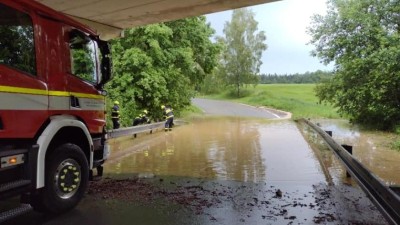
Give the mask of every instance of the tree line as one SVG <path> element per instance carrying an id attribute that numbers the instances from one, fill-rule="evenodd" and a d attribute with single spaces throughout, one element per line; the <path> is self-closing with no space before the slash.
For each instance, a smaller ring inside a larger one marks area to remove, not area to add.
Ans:
<path id="1" fill-rule="evenodd" d="M 324 82 L 332 78 L 333 74 L 332 72 L 318 70 L 314 72 L 306 72 L 302 74 L 298 73 L 292 74 L 286 74 L 282 75 L 274 74 L 264 74 L 260 75 L 260 83 L 263 84 L 274 84 L 278 83 L 285 84 L 298 84 L 315 83 L 319 83 Z"/>

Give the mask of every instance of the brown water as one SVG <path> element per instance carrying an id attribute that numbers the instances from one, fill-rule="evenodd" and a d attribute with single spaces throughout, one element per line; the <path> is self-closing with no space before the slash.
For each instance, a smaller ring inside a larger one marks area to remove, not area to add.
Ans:
<path id="1" fill-rule="evenodd" d="M 199 119 L 185 126 L 178 127 L 171 132 L 148 135 L 135 139 L 116 140 L 111 143 L 114 150 L 111 155 L 112 157 L 106 165 L 105 172 L 115 174 L 125 174 L 138 173 L 146 175 L 169 175 L 185 177 L 212 178 L 228 180 L 259 182 L 263 181 L 283 183 L 312 184 L 325 181 L 325 178 L 311 149 L 297 128 L 295 123 L 289 120 L 279 121 L 252 120 L 237 118 L 226 119 L 218 118 Z"/>
<path id="2" fill-rule="evenodd" d="M 171 132 L 163 133 L 146 134 L 136 138 L 127 138 L 111 140 L 112 150 L 111 157 L 105 165 L 106 176 L 114 178 L 119 176 L 126 177 L 138 176 L 155 182 L 161 187 L 172 185 L 182 189 L 197 187 L 206 192 L 195 194 L 207 198 L 218 196 L 217 204 L 205 209 L 200 216 L 187 215 L 179 216 L 173 220 L 189 219 L 193 222 L 180 224 L 312 224 L 386 224 L 382 216 L 358 187 L 346 184 L 352 182 L 347 178 L 340 164 L 328 150 L 325 155 L 311 148 L 315 145 L 307 142 L 297 124 L 290 120 L 273 121 L 245 119 L 236 117 L 228 118 L 217 118 L 207 117 L 176 128 Z M 276 196 L 276 190 L 282 190 L 282 198 Z M 151 220 L 145 222 L 151 224 Z"/>
<path id="3" fill-rule="evenodd" d="M 344 120 L 319 120 L 313 122 L 319 123 L 322 129 L 332 131 L 334 140 L 340 144 L 353 145 L 353 155 L 373 173 L 388 185 L 400 185 L 400 152 L 394 150 L 390 148 L 391 141 L 394 139 L 394 135 L 387 132 L 373 131 L 368 131 L 361 129 L 358 127 L 350 124 Z M 345 179 L 342 165 L 336 161 L 336 159 L 330 160 L 330 165 L 326 165 L 334 176 L 334 179 Z"/>
<path id="4" fill-rule="evenodd" d="M 65 214 L 54 217 L 47 217 L 37 213 L 31 213 L 8 222 L 9 225 L 23 224 L 30 225 L 38 224 L 49 225 L 86 224 L 106 225 L 113 224 L 186 225 L 279 224 L 387 224 L 381 215 L 364 194 L 357 186 L 343 185 L 342 178 L 343 171 L 332 156 L 312 149 L 315 145 L 306 142 L 297 124 L 290 120 L 276 121 L 243 119 L 239 118 L 207 118 L 192 121 L 189 125 L 177 127 L 171 132 L 163 132 L 109 140 L 112 147 L 111 157 L 105 165 L 105 182 L 110 186 L 103 186 L 101 182 L 95 186 L 91 185 L 90 192 L 76 208 Z M 339 181 L 332 185 L 332 180 Z M 322 167 L 318 161 L 324 162 Z"/>

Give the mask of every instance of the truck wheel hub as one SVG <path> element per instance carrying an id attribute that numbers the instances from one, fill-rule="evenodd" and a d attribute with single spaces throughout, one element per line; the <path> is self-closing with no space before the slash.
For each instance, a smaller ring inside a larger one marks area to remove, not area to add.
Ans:
<path id="1" fill-rule="evenodd" d="M 79 187 L 81 179 L 81 170 L 79 164 L 73 159 L 67 159 L 60 163 L 60 164 L 57 169 L 55 175 L 55 185 L 56 191 L 59 197 L 66 199 L 72 197 L 77 191 Z"/>

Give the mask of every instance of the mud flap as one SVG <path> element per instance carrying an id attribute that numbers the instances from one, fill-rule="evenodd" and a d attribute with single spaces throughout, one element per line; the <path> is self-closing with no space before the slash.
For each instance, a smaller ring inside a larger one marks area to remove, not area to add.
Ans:
<path id="1" fill-rule="evenodd" d="M 103 166 L 99 165 L 101 166 L 97 166 L 96 168 L 97 172 L 97 175 L 94 175 L 93 169 L 89 171 L 89 180 L 92 181 L 96 181 L 100 180 L 103 175 Z"/>

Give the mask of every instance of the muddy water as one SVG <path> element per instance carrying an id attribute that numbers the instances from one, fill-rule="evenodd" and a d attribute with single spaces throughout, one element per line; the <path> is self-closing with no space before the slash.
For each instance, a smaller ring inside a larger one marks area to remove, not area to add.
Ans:
<path id="1" fill-rule="evenodd" d="M 105 179 L 100 182 L 91 182 L 89 191 L 81 203 L 73 210 L 60 216 L 50 217 L 37 213 L 32 213 L 8 222 L 7 225 L 24 224 L 64 225 L 71 224 L 94 224 L 98 225 L 121 224 L 207 225 L 266 224 L 386 224 L 385 220 L 359 188 L 339 182 L 335 185 L 328 185 L 333 178 L 340 181 L 340 176 L 330 175 L 338 167 L 334 166 L 326 167 L 320 166 L 321 155 L 312 150 L 313 145 L 309 145 L 294 122 L 287 120 L 279 121 L 255 120 L 236 118 L 207 118 L 192 121 L 189 125 L 177 127 L 171 132 L 162 132 L 110 140 L 113 148 L 110 158 L 105 165 Z M 328 162 L 335 162 L 329 158 Z"/>
<path id="2" fill-rule="evenodd" d="M 353 155 L 372 172 L 388 185 L 400 185 L 400 152 L 394 150 L 390 148 L 390 141 L 394 139 L 394 135 L 386 132 L 368 131 L 361 129 L 357 126 L 351 125 L 345 120 L 319 120 L 313 122 L 319 123 L 322 129 L 332 131 L 334 139 L 340 144 L 353 145 Z M 346 182 L 346 178 L 344 176 L 344 170 L 341 164 L 335 161 L 337 160 L 333 158 L 330 162 L 329 169 L 334 176 L 334 179 L 341 179 Z"/>
<path id="3" fill-rule="evenodd" d="M 114 149 L 109 160 L 105 165 L 106 177 L 131 177 L 135 174 L 140 178 L 146 178 L 162 188 L 174 186 L 176 191 L 168 192 L 163 198 L 169 199 L 166 207 L 174 207 L 174 200 L 180 196 L 193 188 L 201 190 L 188 199 L 196 199 L 200 196 L 205 199 L 193 201 L 206 202 L 200 204 L 200 211 L 195 210 L 196 215 L 190 214 L 178 215 L 171 224 L 191 224 L 387 224 L 381 215 L 359 188 L 339 182 L 335 185 L 330 185 L 332 180 L 342 180 L 340 165 L 327 168 L 320 165 L 320 155 L 315 153 L 306 141 L 295 123 L 289 120 L 276 121 L 256 120 L 237 118 L 208 118 L 193 121 L 188 125 L 175 128 L 172 132 L 143 135 L 137 139 L 129 138 L 113 140 L 111 143 Z M 140 196 L 148 193 L 139 191 Z M 192 201 L 184 204 L 193 205 Z M 160 204 L 155 209 L 159 212 Z M 167 212 L 168 216 L 176 213 Z M 330 159 L 331 164 L 337 162 Z M 145 223 L 151 223 L 151 219 Z"/>
<path id="4" fill-rule="evenodd" d="M 218 118 L 209 118 L 195 121 L 189 125 L 178 127 L 171 132 L 148 135 L 139 139 L 129 139 L 114 141 L 112 147 L 116 150 L 112 153 L 112 157 L 106 165 L 105 172 L 113 174 L 127 174 L 138 173 L 144 176 L 161 175 L 170 175 L 183 177 L 212 178 L 227 180 L 259 182 L 263 181 L 283 183 L 312 184 L 326 180 L 313 153 L 293 122 L 287 120 L 283 121 L 272 121 L 252 120 L 237 118 L 226 119 Z"/>

